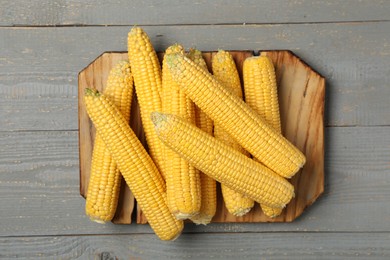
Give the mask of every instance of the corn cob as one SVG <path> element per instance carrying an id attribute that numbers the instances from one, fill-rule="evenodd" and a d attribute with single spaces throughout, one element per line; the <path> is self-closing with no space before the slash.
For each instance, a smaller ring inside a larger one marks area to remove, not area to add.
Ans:
<path id="1" fill-rule="evenodd" d="M 274 128 L 277 132 L 281 133 L 280 111 L 279 110 L 278 98 L 275 71 L 273 64 L 269 57 L 265 56 L 254 56 L 246 59 L 244 62 L 243 69 L 244 81 L 245 97 L 246 103 L 256 111 L 260 116 L 264 118 L 267 123 Z"/>
<path id="2" fill-rule="evenodd" d="M 139 27 L 133 27 L 128 35 L 128 55 L 134 79 L 135 89 L 139 104 L 142 123 L 144 130 L 150 154 L 157 167 L 164 177 L 163 162 L 163 154 L 162 144 L 156 135 L 153 129 L 153 125 L 150 119 L 150 113 L 154 111 L 162 111 L 161 99 L 160 97 L 162 89 L 161 67 L 156 53 L 147 34 Z"/>
<path id="3" fill-rule="evenodd" d="M 256 158 L 260 160 L 263 164 L 282 176 L 288 178 L 293 176 L 305 163 L 305 156 L 285 138 L 274 130 L 256 113 L 242 100 L 227 90 L 210 74 L 183 55 L 177 54 L 169 54 L 167 58 L 167 63 L 174 79 L 185 92 L 215 123 L 220 125 L 249 152 Z"/>
<path id="4" fill-rule="evenodd" d="M 232 189 L 251 198 L 260 203 L 270 206 L 283 208 L 291 200 L 294 195 L 294 187 L 286 180 L 261 164 L 251 159 L 220 141 L 204 132 L 195 126 L 178 117 L 173 115 L 154 112 L 151 117 L 158 135 L 163 142 L 200 170 L 211 177 Z"/>
<path id="5" fill-rule="evenodd" d="M 220 50 L 212 57 L 212 69 L 214 77 L 226 88 L 230 90 L 235 95 L 242 99 L 242 92 L 240 79 L 234 60 L 230 53 Z M 254 205 L 254 201 L 231 189 L 230 189 L 224 185 L 221 185 L 222 194 L 226 207 L 230 213 L 236 216 L 242 216 L 249 212 Z M 214 127 L 214 136 L 222 141 L 226 144 L 249 157 L 249 154 L 233 139 L 230 136 L 224 129 L 217 124 Z"/>
<path id="6" fill-rule="evenodd" d="M 187 219 L 199 213 L 201 202 L 201 192 L 199 171 L 185 160 L 169 148 L 165 147 L 165 166 L 164 166 L 166 177 L 167 193 L 168 205 L 172 213 L 179 219 Z M 194 123 L 195 116 L 194 105 L 192 102 L 172 79 L 170 72 L 166 65 L 165 60 L 163 60 L 162 71 L 162 85 L 163 93 L 162 97 L 163 111 L 166 113 L 171 113 L 180 116 L 189 122 Z M 166 50 L 166 54 L 179 52 L 184 54 L 184 48 L 180 45 L 176 44 L 171 46 Z"/>
<path id="7" fill-rule="evenodd" d="M 86 202 L 86 214 L 94 221 L 101 223 L 112 220 L 114 216 L 117 207 L 121 181 L 121 176 L 116 164 L 98 132 L 97 131 L 95 138 L 92 157 L 91 171 L 89 181 Z M 121 61 L 110 71 L 104 92 L 114 103 L 118 108 L 126 120 L 128 121 L 130 117 L 130 112 L 133 90 L 133 80 L 128 61 Z"/>
<path id="8" fill-rule="evenodd" d="M 191 218 L 191 221 L 197 224 L 201 224 L 206 225 L 210 223 L 216 212 L 217 204 L 217 198 L 216 181 L 200 171 L 201 189 L 201 207 L 199 213 Z M 195 105 L 195 124 L 202 130 L 210 135 L 213 135 L 213 122 L 200 108 Z M 187 56 L 206 71 L 208 70 L 206 63 L 202 56 L 202 52 L 196 49 L 192 48 L 188 52 Z"/>
<path id="9" fill-rule="evenodd" d="M 200 224 L 206 225 L 210 223 L 216 212 L 217 206 L 217 198 L 216 181 L 212 178 L 200 171 L 201 191 L 201 207 L 199 213 L 191 218 L 190 218 L 192 222 L 199 225 Z M 195 108 L 195 125 L 200 129 L 211 136 L 213 135 L 213 123 L 209 117 L 203 112 L 199 108 Z"/>
<path id="10" fill-rule="evenodd" d="M 87 112 L 110 152 L 127 184 L 133 193 L 138 203 L 146 217 L 150 225 L 160 239 L 165 240 L 171 240 L 176 238 L 181 232 L 183 228 L 183 222 L 176 219 L 170 212 L 166 200 L 166 189 L 164 181 L 157 168 L 139 140 L 130 127 L 127 121 L 122 115 L 109 98 L 95 90 L 87 88 L 84 96 Z"/>
<path id="11" fill-rule="evenodd" d="M 275 70 L 272 61 L 266 56 L 253 56 L 255 57 L 247 58 L 244 62 L 243 69 L 244 83 L 244 87 L 246 99 L 246 103 L 256 111 L 261 116 L 265 119 L 265 121 L 279 133 L 281 133 L 281 127 L 276 80 Z M 275 217 L 281 214 L 282 209 L 269 207 L 261 205 L 264 214 L 270 217 Z"/>
<path id="12" fill-rule="evenodd" d="M 217 198 L 216 181 L 212 178 L 200 171 L 201 191 L 201 207 L 199 213 L 191 218 L 191 221 L 197 224 L 201 224 L 206 225 L 210 223 L 216 212 L 217 206 Z M 200 129 L 211 136 L 213 135 L 213 123 L 209 117 L 203 112 L 199 108 L 195 108 L 195 125 Z"/>

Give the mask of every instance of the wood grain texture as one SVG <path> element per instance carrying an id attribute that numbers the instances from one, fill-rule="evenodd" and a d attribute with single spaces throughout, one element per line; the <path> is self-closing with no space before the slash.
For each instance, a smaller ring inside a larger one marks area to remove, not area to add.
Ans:
<path id="1" fill-rule="evenodd" d="M 204 51 L 220 48 L 234 50 L 261 50 L 290 49 L 327 79 L 326 105 L 325 116 L 327 126 L 369 126 L 390 125 L 389 101 L 390 89 L 388 85 L 390 78 L 389 68 L 390 60 L 390 22 L 373 22 L 369 23 L 301 24 L 229 26 L 151 26 L 145 28 L 156 48 L 161 51 L 170 44 L 176 42 L 181 42 L 186 48 L 195 46 Z M 105 51 L 126 51 L 126 37 L 129 27 L 63 27 L 61 28 L 0 28 L 0 131 L 29 130 L 77 130 L 77 74 L 95 58 Z"/>
<path id="2" fill-rule="evenodd" d="M 368 234 L 360 233 L 314 233 L 305 232 L 301 233 L 287 233 L 279 234 L 267 233 L 263 234 L 245 233 L 237 235 L 229 234 L 184 234 L 178 239 L 172 242 L 161 242 L 153 235 L 110 235 L 70 237 L 66 236 L 20 237 L 0 238 L 0 258 L 5 259 L 23 258 L 34 259 L 171 259 L 286 259 L 350 259 L 390 259 L 390 251 L 388 244 L 390 237 L 389 233 L 372 233 Z"/>
<path id="3" fill-rule="evenodd" d="M 290 180 L 295 189 L 295 196 L 281 215 L 276 218 L 269 218 L 257 207 L 242 217 L 236 217 L 230 214 L 225 208 L 220 191 L 217 196 L 218 200 L 217 213 L 211 222 L 290 222 L 301 215 L 303 211 L 317 199 L 324 189 L 324 106 L 325 84 L 324 78 L 315 72 L 292 53 L 287 51 L 270 51 L 264 53 L 271 58 L 275 67 L 283 135 L 303 152 L 306 156 L 306 165 Z M 92 86 L 103 92 L 108 73 L 118 60 L 127 59 L 127 53 L 104 53 L 79 74 L 79 136 L 80 158 L 80 194 L 85 197 L 89 179 L 95 129 L 87 114 L 83 98 L 85 88 Z M 252 56 L 252 52 L 245 52 L 231 51 L 241 75 L 243 62 L 247 57 Z M 130 117 L 132 127 L 136 133 L 143 133 L 140 115 L 132 112 Z M 117 210 L 124 213 L 128 211 L 127 215 L 131 216 L 133 208 L 128 205 L 118 205 Z M 137 211 L 137 223 L 146 223 L 146 219 L 141 213 Z M 204 53 L 204 60 L 210 65 L 213 52 Z M 131 223 L 130 217 L 117 221 L 123 224 Z M 143 143 L 146 148 L 145 136 L 140 136 Z M 127 201 L 134 198 L 121 198 L 121 201 Z M 138 109 L 132 111 L 138 112 Z"/>
<path id="4" fill-rule="evenodd" d="M 389 1 L 378 0 L 314 1 L 307 0 L 287 1 L 282 0 L 244 1 L 172 1 L 168 5 L 155 0 L 137 1 L 109 0 L 105 1 L 87 0 L 20 1 L 2 0 L 0 6 L 0 249 L 0 259 L 145 259 L 150 258 L 205 259 L 210 258 L 245 259 L 389 259 L 390 209 L 389 201 L 390 115 L 390 70 L 390 40 Z M 186 225 L 184 233 L 176 243 L 160 243 L 148 225 L 99 225 L 88 220 L 84 212 L 84 199 L 79 196 L 79 167 L 77 106 L 78 94 L 77 73 L 104 51 L 126 51 L 126 32 L 135 24 L 144 25 L 158 51 L 177 41 L 188 47 L 197 47 L 204 51 L 220 48 L 234 50 L 262 50 L 290 49 L 327 79 L 326 93 L 325 172 L 325 193 L 293 223 L 215 223 L 205 226 Z"/>
<path id="5" fill-rule="evenodd" d="M 264 0 L 260 2 L 255 0 L 247 1 L 188 1 L 171 1 L 167 4 L 155 0 L 141 1 L 118 1 L 110 0 L 102 2 L 95 0 L 82 1 L 80 0 L 30 1 L 25 0 L 16 2 L 10 0 L 2 1 L 2 7 L 0 11 L 0 26 L 42 26 L 75 25 L 147 25 L 192 24 L 273 23 L 302 23 L 348 21 L 374 21 L 389 20 L 390 5 L 387 1 L 371 0 L 356 1 L 352 0 L 337 1 L 333 0 L 320 1 L 300 0 L 302 1 Z"/>

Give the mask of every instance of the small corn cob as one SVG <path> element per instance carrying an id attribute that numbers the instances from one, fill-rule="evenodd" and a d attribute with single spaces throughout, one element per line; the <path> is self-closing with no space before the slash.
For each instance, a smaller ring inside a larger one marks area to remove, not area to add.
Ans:
<path id="1" fill-rule="evenodd" d="M 191 218 L 191 221 L 198 225 L 201 224 L 206 225 L 210 223 L 216 212 L 217 204 L 217 198 L 216 181 L 212 178 L 200 171 L 201 189 L 201 207 L 199 213 Z M 213 123 L 209 117 L 203 112 L 199 108 L 195 108 L 195 125 L 200 129 L 211 136 L 213 135 Z"/>
<path id="2" fill-rule="evenodd" d="M 285 138 L 274 130 L 256 113 L 242 100 L 226 89 L 210 74 L 183 55 L 177 54 L 170 54 L 166 57 L 168 66 L 174 78 L 185 92 L 215 123 L 220 125 L 249 152 L 256 158 L 272 170 L 284 177 L 290 178 L 305 164 L 305 156 Z"/>
<path id="3" fill-rule="evenodd" d="M 251 107 L 271 126 L 279 133 L 281 133 L 281 125 L 278 98 L 275 70 L 272 62 L 268 56 L 254 56 L 248 58 L 244 61 L 243 70 L 244 79 L 245 101 Z"/>
<path id="4" fill-rule="evenodd" d="M 236 190 L 240 193 L 268 206 L 283 208 L 291 200 L 294 195 L 294 187 L 286 180 L 261 164 L 251 159 L 220 141 L 179 117 L 173 115 L 154 112 L 151 116 L 157 133 L 163 142 L 200 170 L 211 177 L 232 189 Z"/>
<path id="5" fill-rule="evenodd" d="M 164 181 L 157 168 L 139 140 L 130 127 L 127 121 L 109 98 L 95 90 L 87 88 L 84 96 L 87 112 L 110 152 L 127 184 L 137 200 L 150 225 L 158 237 L 163 240 L 172 240 L 179 236 L 183 228 L 183 222 L 175 218 L 169 210 L 166 199 L 166 189 Z"/>
<path id="6" fill-rule="evenodd" d="M 162 145 L 161 141 L 157 137 L 153 129 L 153 125 L 150 119 L 150 113 L 154 111 L 162 111 L 162 106 L 160 97 L 162 89 L 161 67 L 156 53 L 147 34 L 139 27 L 133 27 L 128 35 L 128 55 L 134 79 L 135 88 L 140 108 L 141 119 L 145 134 L 147 143 L 149 148 L 149 152 L 157 167 L 164 176 L 163 164 Z"/>
<path id="7" fill-rule="evenodd" d="M 114 217 L 117 206 L 121 181 L 121 176 L 116 164 L 98 132 L 96 134 L 93 150 L 91 169 L 86 201 L 86 214 L 94 221 L 101 223 L 109 221 Z M 128 61 L 122 61 L 115 65 L 110 71 L 104 92 L 114 103 L 118 108 L 126 120 L 128 121 L 130 117 L 130 111 L 133 92 L 133 80 Z"/>
<path id="8" fill-rule="evenodd" d="M 248 58 L 244 61 L 243 69 L 244 87 L 246 99 L 246 103 L 256 111 L 261 116 L 265 119 L 265 121 L 279 133 L 281 133 L 281 127 L 276 80 L 275 70 L 272 61 L 266 56 L 261 55 Z M 275 217 L 281 214 L 282 209 L 269 207 L 261 205 L 264 214 L 270 217 Z"/>
<path id="9" fill-rule="evenodd" d="M 199 213 L 201 202 L 201 192 L 199 171 L 185 160 L 169 148 L 165 147 L 165 167 L 164 165 L 166 180 L 168 205 L 172 213 L 179 219 L 187 219 Z M 163 60 L 162 71 L 162 94 L 163 113 L 169 113 L 180 116 L 189 122 L 194 123 L 195 116 L 194 105 L 190 99 L 185 94 L 173 80 L 169 70 L 166 65 L 165 60 Z M 184 54 L 184 48 L 180 45 L 176 44 L 171 46 L 166 50 L 166 54 L 173 53 L 180 53 Z"/>
<path id="10" fill-rule="evenodd" d="M 201 187 L 201 207 L 199 213 L 191 218 L 191 221 L 198 225 L 201 224 L 206 225 L 210 223 L 216 212 L 217 204 L 217 198 L 216 181 L 200 171 Z M 195 105 L 195 124 L 202 130 L 212 136 L 213 134 L 213 122 L 200 108 Z M 202 56 L 202 52 L 196 49 L 192 48 L 188 51 L 187 57 L 188 57 L 205 70 L 208 71 L 207 65 L 205 61 Z"/>
<path id="11" fill-rule="evenodd" d="M 201 224 L 206 225 L 210 223 L 216 212 L 217 206 L 217 198 L 216 181 L 212 178 L 200 171 L 201 189 L 201 207 L 199 213 L 191 218 L 191 221 L 198 225 Z M 200 129 L 211 136 L 213 135 L 213 123 L 209 117 L 203 112 L 199 109 L 195 109 L 195 125 Z"/>
<path id="12" fill-rule="evenodd" d="M 212 57 L 212 69 L 214 77 L 226 88 L 230 90 L 235 95 L 242 99 L 242 92 L 240 78 L 233 58 L 230 53 L 222 50 L 220 50 Z M 253 208 L 254 204 L 253 200 L 238 193 L 234 190 L 230 189 L 224 185 L 221 185 L 222 194 L 226 207 L 230 213 L 236 216 L 242 216 L 249 212 Z M 242 146 L 235 141 L 224 129 L 217 124 L 214 127 L 214 136 L 226 144 L 247 156 L 249 155 L 242 147 Z"/>

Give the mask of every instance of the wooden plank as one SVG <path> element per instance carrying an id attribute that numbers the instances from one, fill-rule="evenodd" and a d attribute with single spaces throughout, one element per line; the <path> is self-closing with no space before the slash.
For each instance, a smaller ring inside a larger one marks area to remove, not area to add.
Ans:
<path id="1" fill-rule="evenodd" d="M 76 73 L 61 73 L 54 75 L 48 75 L 44 73 L 25 75 L 20 75 L 15 74 L 7 76 L 5 75 L 0 76 L 0 122 L 2 131 L 13 130 L 42 130 L 46 129 L 53 130 L 73 130 L 77 129 L 77 121 L 73 119 L 77 118 L 77 78 Z"/>
<path id="2" fill-rule="evenodd" d="M 252 25 L 240 26 L 153 26 L 145 28 L 157 49 L 162 50 L 170 44 L 178 41 L 188 48 L 194 46 L 205 51 L 221 48 L 231 50 L 290 49 L 326 78 L 327 85 L 325 117 L 327 125 L 336 126 L 359 125 L 390 125 L 390 118 L 388 97 L 390 96 L 388 65 L 390 61 L 390 21 L 370 23 L 317 24 L 294 24 L 259 26 Z M 77 73 L 105 51 L 125 51 L 128 27 L 64 27 L 60 28 L 46 28 L 24 29 L 0 28 L 0 131 L 27 130 L 64 130 L 77 129 Z"/>
<path id="3" fill-rule="evenodd" d="M 370 0 L 357 1 L 351 0 L 337 1 L 331 0 L 323 1 L 317 0 L 313 1 L 307 0 L 296 1 L 272 0 L 264 0 L 260 2 L 255 0 L 247 1 L 188 1 L 171 1 L 167 4 L 159 1 L 134 1 L 130 2 L 109 0 L 102 3 L 94 0 L 82 1 L 78 0 L 54 1 L 16 1 L 7 0 L 2 2 L 2 9 L 0 9 L 0 26 L 30 26 L 77 25 L 130 25 L 134 24 L 143 25 L 188 24 L 221 24 L 234 23 L 238 24 L 249 23 L 302 23 L 348 21 L 372 21 L 389 20 L 390 6 L 388 1 Z"/>
<path id="4" fill-rule="evenodd" d="M 0 238 L 0 258 L 5 259 L 23 258 L 56 259 L 188 259 L 281 259 L 345 259 L 349 258 L 358 259 L 390 259 L 389 233 L 305 233 L 267 233 L 263 234 L 253 233 L 225 234 L 184 234 L 173 242 L 160 242 L 156 236 L 147 234 L 139 235 L 115 235 L 81 236 L 74 237 L 66 236 L 18 237 L 6 237 Z"/>
<path id="5" fill-rule="evenodd" d="M 0 132 L 0 219 L 0 236 L 93 234 L 146 233 L 152 232 L 148 225 L 115 225 L 110 223 L 102 225 L 89 221 L 84 212 L 85 201 L 79 194 L 79 176 L 78 135 L 77 131 L 39 131 L 35 132 Z M 390 127 L 332 127 L 326 129 L 325 140 L 325 192 L 306 212 L 292 223 L 222 224 L 217 223 L 205 226 L 186 225 L 185 233 L 222 232 L 323 231 L 348 232 L 352 231 L 367 232 L 376 231 L 390 232 L 390 200 L 388 165 L 390 155 Z"/>

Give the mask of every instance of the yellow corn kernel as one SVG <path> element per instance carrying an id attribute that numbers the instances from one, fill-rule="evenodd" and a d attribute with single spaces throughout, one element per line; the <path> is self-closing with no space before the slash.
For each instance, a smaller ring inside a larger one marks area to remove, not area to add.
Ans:
<path id="1" fill-rule="evenodd" d="M 199 213 L 201 202 L 201 192 L 199 171 L 185 160 L 169 148 L 167 146 L 164 151 L 165 155 L 164 165 L 166 180 L 168 205 L 172 213 L 179 219 L 187 219 Z M 173 80 L 169 70 L 166 65 L 165 60 L 163 60 L 162 71 L 162 94 L 163 112 L 180 116 L 184 119 L 191 123 L 194 123 L 195 116 L 194 111 L 194 105 L 190 99 L 185 94 Z M 171 46 L 166 50 L 166 54 L 173 53 L 180 53 L 184 54 L 184 48 L 180 45 L 176 44 Z"/>
<path id="2" fill-rule="evenodd" d="M 240 78 L 233 58 L 230 53 L 222 50 L 220 50 L 212 57 L 212 69 L 214 77 L 226 88 L 230 90 L 235 95 L 242 99 L 242 92 Z M 249 212 L 253 208 L 254 204 L 253 200 L 238 193 L 234 190 L 230 189 L 224 185 L 221 185 L 222 194 L 226 207 L 230 213 L 236 216 L 242 216 Z M 242 147 L 239 143 L 232 139 L 230 135 L 217 124 L 214 125 L 214 136 L 226 144 L 247 156 L 250 156 Z"/>
<path id="3" fill-rule="evenodd" d="M 183 222 L 175 218 L 169 210 L 166 199 L 166 189 L 164 181 L 156 166 L 133 131 L 130 127 L 127 121 L 109 98 L 95 90 L 86 88 L 84 99 L 86 106 L 87 112 L 110 152 L 127 184 L 131 190 L 148 221 L 148 222 L 158 237 L 163 240 L 172 240 L 179 236 L 183 228 Z"/>
<path id="4" fill-rule="evenodd" d="M 94 221 L 101 223 L 112 220 L 114 216 L 117 207 L 121 181 L 121 176 L 116 164 L 97 131 L 95 138 L 92 157 L 91 169 L 86 201 L 86 214 Z M 104 91 L 107 96 L 113 101 L 127 121 L 129 121 L 131 104 L 133 92 L 133 80 L 130 68 L 130 64 L 126 61 L 121 61 L 110 70 L 106 87 Z"/>
<path id="5" fill-rule="evenodd" d="M 262 117 L 277 132 L 281 133 L 281 127 L 279 106 L 275 70 L 273 64 L 269 57 L 265 56 L 254 56 L 248 58 L 244 61 L 243 68 L 245 99 L 246 103 Z"/>
<path id="6" fill-rule="evenodd" d="M 206 63 L 204 59 L 201 51 L 197 49 L 193 48 L 191 48 L 188 52 L 186 56 L 196 64 L 202 68 L 203 69 L 207 71 L 208 71 L 208 68 Z"/>
<path id="7" fill-rule="evenodd" d="M 285 179 L 261 164 L 251 159 L 220 141 L 179 117 L 173 115 L 154 112 L 151 116 L 152 120 L 155 125 L 155 129 L 160 139 L 168 146 L 203 172 L 228 187 L 260 203 L 273 207 L 278 207 L 283 208 L 291 200 L 294 195 L 294 187 Z"/>
<path id="8" fill-rule="evenodd" d="M 195 104 L 194 106 L 195 108 L 195 112 L 197 115 L 195 118 L 196 122 L 195 122 L 197 126 L 198 126 L 202 129 L 204 129 L 204 131 L 209 132 L 209 128 L 210 129 L 212 135 L 213 127 L 213 122 L 209 116 L 205 113 Z M 193 62 L 206 71 L 208 71 L 208 68 L 200 50 L 193 48 L 191 48 L 187 54 L 187 57 L 193 61 Z"/>
<path id="9" fill-rule="evenodd" d="M 162 106 L 160 97 L 162 89 L 161 67 L 156 53 L 147 34 L 139 27 L 133 27 L 128 35 L 128 55 L 134 79 L 134 83 L 137 97 L 139 104 L 142 123 L 146 138 L 150 154 L 157 167 L 164 176 L 163 163 L 163 154 L 162 144 L 154 132 L 152 123 L 150 119 L 150 113 L 154 111 L 162 111 Z"/>
<path id="10" fill-rule="evenodd" d="M 218 124 L 256 158 L 260 160 L 263 164 L 282 176 L 289 178 L 293 176 L 305 163 L 305 157 L 301 152 L 279 133 L 274 130 L 256 113 L 241 99 L 226 89 L 210 74 L 183 55 L 177 54 L 170 54 L 166 57 L 168 66 L 174 79 L 190 98 L 213 120 L 215 124 Z"/>
<path id="11" fill-rule="evenodd" d="M 200 171 L 201 187 L 201 207 L 199 213 L 191 218 L 191 221 L 198 225 L 201 224 L 206 225 L 210 223 L 216 212 L 217 204 L 217 198 L 216 181 Z M 213 122 L 200 108 L 195 105 L 195 124 L 202 130 L 210 135 L 213 135 Z M 207 65 L 204 59 L 203 60 L 202 52 L 196 49 L 191 48 L 187 54 L 187 58 L 188 57 L 205 70 L 208 71 Z"/>
<path id="12" fill-rule="evenodd" d="M 246 103 L 251 107 L 272 127 L 279 133 L 281 133 L 281 127 L 277 88 L 275 70 L 272 62 L 268 56 L 254 56 L 246 59 L 244 62 L 243 68 L 244 88 L 246 100 Z M 270 217 L 275 217 L 281 214 L 282 209 L 278 208 L 273 208 L 261 205 L 264 214 Z"/>
<path id="13" fill-rule="evenodd" d="M 206 225 L 210 223 L 216 212 L 217 206 L 217 198 L 216 181 L 212 178 L 200 171 L 201 187 L 201 207 L 199 213 L 191 218 L 191 221 L 198 225 L 201 224 Z M 213 123 L 209 117 L 203 112 L 199 109 L 195 108 L 195 125 L 200 129 L 211 136 L 213 135 Z"/>

